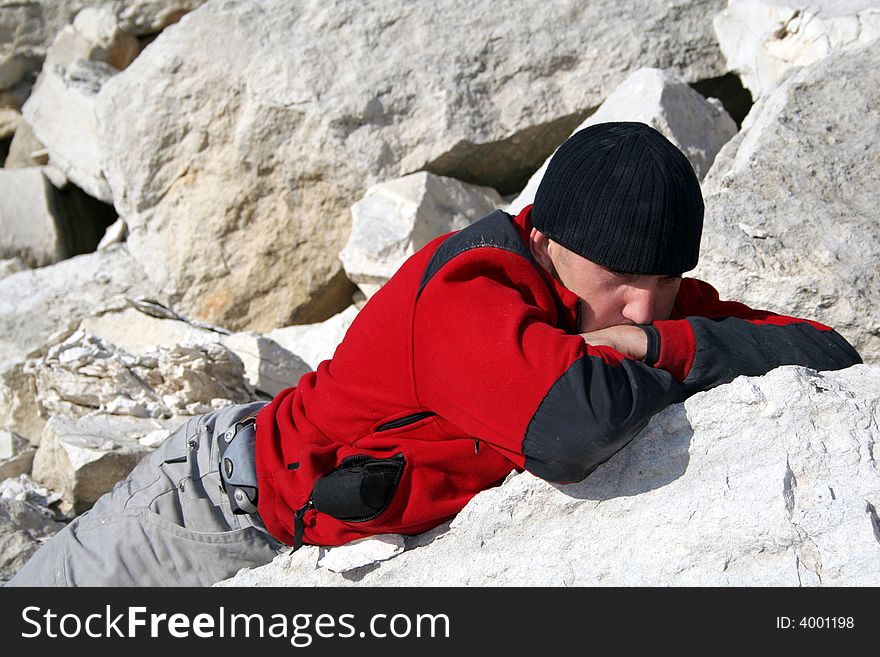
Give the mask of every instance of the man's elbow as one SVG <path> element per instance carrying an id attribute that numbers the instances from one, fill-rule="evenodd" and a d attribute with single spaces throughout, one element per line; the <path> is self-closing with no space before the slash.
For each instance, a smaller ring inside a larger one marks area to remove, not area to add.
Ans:
<path id="1" fill-rule="evenodd" d="M 607 425 L 600 430 L 571 432 L 566 435 L 540 436 L 529 436 L 523 444 L 523 452 L 526 457 L 525 466 L 531 473 L 549 482 L 563 484 L 580 482 L 633 439 L 643 427 L 644 423 L 639 426 Z"/>
<path id="2" fill-rule="evenodd" d="M 863 361 L 860 355 L 852 345 L 842 336 L 835 330 L 831 330 L 828 336 L 837 348 L 837 352 L 835 360 L 836 367 L 829 369 L 843 369 L 858 364 L 862 364 Z"/>

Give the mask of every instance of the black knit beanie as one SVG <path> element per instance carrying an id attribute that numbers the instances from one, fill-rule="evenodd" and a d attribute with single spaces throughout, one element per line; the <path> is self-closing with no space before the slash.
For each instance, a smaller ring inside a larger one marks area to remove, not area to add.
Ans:
<path id="1" fill-rule="evenodd" d="M 675 275 L 694 269 L 698 260 L 704 209 L 700 186 L 690 163 L 681 151 L 656 130 L 642 123 L 621 122 L 592 125 L 572 135 L 553 155 L 537 191 L 532 212 L 532 224 L 551 239 L 591 261 L 617 271 L 655 275 Z"/>

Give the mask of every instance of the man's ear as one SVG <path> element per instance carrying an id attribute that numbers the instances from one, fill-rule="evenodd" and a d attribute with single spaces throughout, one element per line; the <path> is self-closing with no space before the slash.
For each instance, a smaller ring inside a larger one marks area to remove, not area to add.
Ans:
<path id="1" fill-rule="evenodd" d="M 537 262 L 549 272 L 553 272 L 555 268 L 549 253 L 550 238 L 537 229 L 533 227 L 529 237 L 529 246 L 531 254 Z"/>

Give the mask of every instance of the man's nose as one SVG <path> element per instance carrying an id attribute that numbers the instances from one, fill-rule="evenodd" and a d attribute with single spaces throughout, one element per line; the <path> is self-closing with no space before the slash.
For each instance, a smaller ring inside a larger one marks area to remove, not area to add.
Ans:
<path id="1" fill-rule="evenodd" d="M 636 324 L 647 324 L 653 322 L 655 311 L 655 306 L 657 298 L 657 290 L 656 285 L 650 284 L 631 285 L 626 294 L 626 301 L 623 312 L 623 316 L 630 321 Z"/>

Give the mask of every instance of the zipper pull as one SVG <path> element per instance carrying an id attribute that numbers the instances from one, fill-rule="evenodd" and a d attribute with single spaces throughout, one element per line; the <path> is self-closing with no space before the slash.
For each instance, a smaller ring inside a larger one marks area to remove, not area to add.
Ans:
<path id="1" fill-rule="evenodd" d="M 478 439 L 474 439 L 474 444 L 475 454 L 479 454 L 480 452 L 480 440 Z"/>
<path id="2" fill-rule="evenodd" d="M 294 537 L 293 547 L 288 554 L 291 554 L 302 547 L 302 541 L 304 533 L 304 516 L 307 511 L 314 507 L 313 499 L 310 497 L 306 504 L 294 513 Z"/>

